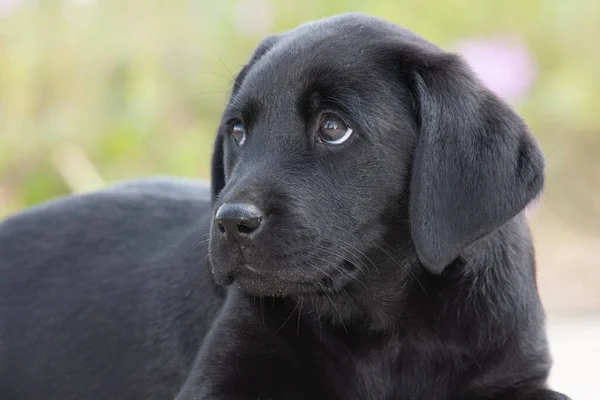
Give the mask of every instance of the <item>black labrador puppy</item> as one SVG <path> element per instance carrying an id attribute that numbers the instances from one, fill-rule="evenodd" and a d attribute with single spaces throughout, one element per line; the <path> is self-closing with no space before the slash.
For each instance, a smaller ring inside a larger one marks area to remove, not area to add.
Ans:
<path id="1" fill-rule="evenodd" d="M 568 399 L 546 387 L 551 364 L 544 325 L 544 312 L 536 289 L 534 252 L 523 210 L 543 190 L 544 158 L 523 121 L 501 100 L 481 85 L 461 58 L 444 51 L 408 31 L 383 20 L 359 14 L 346 14 L 303 25 L 292 31 L 265 39 L 238 75 L 217 136 L 212 165 L 212 190 L 194 181 L 159 178 L 127 182 L 99 192 L 55 200 L 6 219 L 0 227 L 0 391 L 2 399 L 233 399 L 446 400 L 503 399 Z"/>

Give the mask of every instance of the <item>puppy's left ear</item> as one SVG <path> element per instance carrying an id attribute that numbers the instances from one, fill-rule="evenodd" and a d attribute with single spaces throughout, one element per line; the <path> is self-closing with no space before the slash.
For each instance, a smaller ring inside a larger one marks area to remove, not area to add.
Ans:
<path id="1" fill-rule="evenodd" d="M 226 182 L 224 161 L 223 135 L 217 135 L 214 144 L 213 153 L 211 163 L 211 193 L 213 204 L 224 187 Z M 265 37 L 255 50 L 247 64 L 242 68 L 235 78 L 230 98 L 233 98 L 239 92 L 242 84 L 247 74 L 257 61 L 264 57 L 280 39 L 281 35 L 274 35 Z"/>
<path id="2" fill-rule="evenodd" d="M 222 189 L 224 188 L 225 184 L 224 154 L 223 143 L 223 135 L 217 135 L 214 144 L 212 157 L 211 162 L 211 199 L 213 203 L 214 203 Z"/>
<path id="3" fill-rule="evenodd" d="M 440 273 L 469 245 L 501 226 L 521 212 L 542 190 L 544 182 L 544 162 L 542 153 L 524 122 L 509 106 L 481 84 L 463 60 L 454 54 L 441 52 L 431 57 L 417 69 L 413 83 L 417 103 L 420 132 L 413 160 L 409 202 L 409 215 L 413 240 L 421 262 L 434 273 Z"/>

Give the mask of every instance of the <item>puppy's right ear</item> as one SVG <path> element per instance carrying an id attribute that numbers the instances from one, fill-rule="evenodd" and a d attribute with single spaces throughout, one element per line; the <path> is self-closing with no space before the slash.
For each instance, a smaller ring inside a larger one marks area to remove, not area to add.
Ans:
<path id="1" fill-rule="evenodd" d="M 518 214 L 542 192 L 544 183 L 544 157 L 535 139 L 524 122 L 512 108 L 482 84 L 464 60 L 458 56 L 440 51 L 430 52 L 423 45 L 418 49 L 424 61 L 414 74 L 414 87 L 420 131 L 413 162 L 410 189 L 409 212 L 411 231 L 418 255 L 422 262 L 431 272 L 439 274 L 468 246 L 501 226 Z"/>
<path id="2" fill-rule="evenodd" d="M 215 202 L 225 185 L 226 181 L 224 159 L 223 137 L 220 133 L 216 138 L 214 146 L 211 164 L 211 195 L 213 203 Z M 232 90 L 230 97 L 230 101 L 240 90 L 243 82 L 246 76 L 254 64 L 268 53 L 280 39 L 281 35 L 265 37 L 256 49 L 248 62 L 240 71 L 235 78 Z"/>

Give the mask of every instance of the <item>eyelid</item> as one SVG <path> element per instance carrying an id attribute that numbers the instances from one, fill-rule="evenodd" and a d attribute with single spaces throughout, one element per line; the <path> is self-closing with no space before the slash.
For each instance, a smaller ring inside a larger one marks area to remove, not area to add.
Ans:
<path id="1" fill-rule="evenodd" d="M 241 118 L 237 117 L 233 117 L 226 119 L 222 126 L 223 131 L 227 134 L 231 134 L 233 131 L 234 127 L 238 124 L 242 124 L 243 128 L 247 131 L 248 131 L 248 126 Z"/>
<path id="2" fill-rule="evenodd" d="M 240 123 L 244 125 L 244 126 L 246 125 L 242 119 L 238 117 L 230 117 L 232 118 L 228 118 L 225 122 L 225 125 L 232 127 L 232 126 L 237 124 Z"/>
<path id="3" fill-rule="evenodd" d="M 240 123 L 241 122 L 244 126 L 245 129 L 248 130 L 247 126 L 241 118 L 237 117 L 227 117 L 223 119 L 221 124 L 219 128 L 219 133 L 222 135 L 226 136 L 230 136 L 232 133 L 233 127 L 236 123 Z"/>
<path id="4" fill-rule="evenodd" d="M 327 116 L 330 116 L 336 118 L 340 120 L 346 124 L 346 120 L 337 112 L 329 109 L 325 110 L 324 110 L 319 113 L 319 119 L 320 121 L 324 121 Z"/>

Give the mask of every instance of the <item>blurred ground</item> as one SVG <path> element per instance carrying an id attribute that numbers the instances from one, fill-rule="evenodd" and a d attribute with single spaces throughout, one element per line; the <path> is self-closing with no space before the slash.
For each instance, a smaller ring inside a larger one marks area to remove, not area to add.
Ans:
<path id="1" fill-rule="evenodd" d="M 598 378 L 600 370 L 600 314 L 588 314 L 574 317 L 549 317 L 549 338 L 554 360 L 554 367 L 551 374 L 550 381 L 551 388 L 569 395 L 574 400 L 600 400 L 600 382 Z"/>
<path id="2" fill-rule="evenodd" d="M 533 218 L 532 225 L 535 240 L 538 266 L 538 284 L 541 296 L 548 314 L 548 331 L 551 350 L 554 358 L 554 365 L 550 380 L 551 387 L 568 395 L 574 400 L 600 400 L 600 394 L 600 317 L 600 237 L 565 226 L 556 218 L 546 216 L 541 219 Z"/>
<path id="3" fill-rule="evenodd" d="M 600 237 L 590 233 L 577 230 L 562 223 L 554 217 L 546 216 L 542 221 L 534 218 L 531 222 L 536 248 L 538 286 L 545 306 L 550 313 L 563 315 L 576 314 L 587 312 L 600 312 Z"/>

